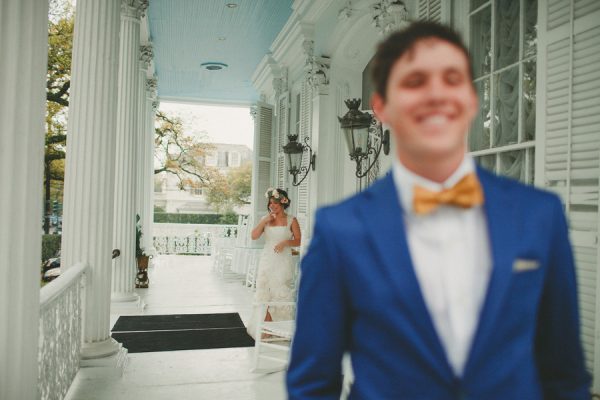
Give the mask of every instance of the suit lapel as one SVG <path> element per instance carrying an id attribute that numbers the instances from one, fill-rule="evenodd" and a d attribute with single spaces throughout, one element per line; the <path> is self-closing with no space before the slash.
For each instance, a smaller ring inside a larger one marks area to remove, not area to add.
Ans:
<path id="1" fill-rule="evenodd" d="M 418 342 L 422 343 L 421 353 L 428 358 L 445 379 L 452 380 L 453 375 L 440 340 L 435 330 L 432 320 L 425 303 L 414 269 L 407 242 L 403 218 L 403 213 L 391 173 L 388 173 L 383 179 L 367 190 L 366 200 L 359 209 L 360 214 L 366 228 L 368 236 L 376 250 L 376 261 L 379 267 L 384 268 L 389 281 L 394 287 L 394 292 L 399 297 L 398 311 L 401 317 L 414 327 Z"/>
<path id="2" fill-rule="evenodd" d="M 465 369 L 465 374 L 476 365 L 472 365 L 484 351 L 495 351 L 488 348 L 487 337 L 496 329 L 500 311 L 512 277 L 512 265 L 517 237 L 517 223 L 514 212 L 514 205 L 498 178 L 478 168 L 478 175 L 483 188 L 485 197 L 484 210 L 487 221 L 492 260 L 492 270 L 484 303 L 480 315 L 479 321 Z"/>

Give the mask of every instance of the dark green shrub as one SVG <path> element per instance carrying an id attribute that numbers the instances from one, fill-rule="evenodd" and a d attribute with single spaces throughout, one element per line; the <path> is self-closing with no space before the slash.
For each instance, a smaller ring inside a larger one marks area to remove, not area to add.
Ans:
<path id="1" fill-rule="evenodd" d="M 237 214 L 194 214 L 172 213 L 168 213 L 154 212 L 154 222 L 159 223 L 169 223 L 192 224 L 233 224 L 233 225 L 237 224 L 238 217 Z"/>
<path id="2" fill-rule="evenodd" d="M 56 257 L 57 254 L 60 249 L 61 243 L 61 235 L 51 234 L 42 235 L 42 249 L 41 260 L 44 261 L 50 258 Z"/>

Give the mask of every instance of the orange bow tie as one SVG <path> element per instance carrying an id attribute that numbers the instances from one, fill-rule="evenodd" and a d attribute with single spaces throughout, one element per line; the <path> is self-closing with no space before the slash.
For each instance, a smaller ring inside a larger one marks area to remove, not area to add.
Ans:
<path id="1" fill-rule="evenodd" d="M 484 198 L 483 191 L 475 173 L 471 173 L 462 178 L 458 183 L 451 188 L 443 190 L 439 192 L 434 192 L 419 186 L 415 186 L 413 192 L 413 209 L 415 213 L 421 215 L 429 213 L 435 210 L 439 205 L 451 205 L 463 208 L 468 208 L 483 204 Z"/>

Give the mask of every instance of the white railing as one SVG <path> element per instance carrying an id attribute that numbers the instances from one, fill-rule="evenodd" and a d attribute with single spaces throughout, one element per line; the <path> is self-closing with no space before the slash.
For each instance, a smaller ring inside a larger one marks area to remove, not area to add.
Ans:
<path id="1" fill-rule="evenodd" d="M 79 263 L 63 272 L 59 277 L 41 288 L 40 297 L 39 343 L 38 356 L 38 382 L 40 399 L 61 399 L 65 396 L 79 369 L 82 337 L 82 303 L 85 274 L 88 268 L 87 264 Z"/>
<path id="2" fill-rule="evenodd" d="M 229 237 L 233 238 L 237 237 L 238 225 L 193 224 L 153 223 L 153 244 L 158 254 L 179 254 L 202 255 L 212 255 L 214 240 L 217 238 Z"/>

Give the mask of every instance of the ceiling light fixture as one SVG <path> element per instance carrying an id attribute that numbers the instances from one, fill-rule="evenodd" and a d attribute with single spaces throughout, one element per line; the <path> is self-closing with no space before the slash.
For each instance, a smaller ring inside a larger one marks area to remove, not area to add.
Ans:
<path id="1" fill-rule="evenodd" d="M 200 65 L 207 70 L 212 71 L 221 70 L 228 67 L 228 65 L 224 63 L 220 62 L 205 62 Z"/>

